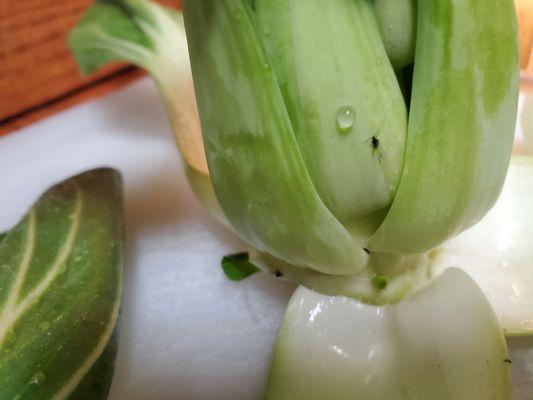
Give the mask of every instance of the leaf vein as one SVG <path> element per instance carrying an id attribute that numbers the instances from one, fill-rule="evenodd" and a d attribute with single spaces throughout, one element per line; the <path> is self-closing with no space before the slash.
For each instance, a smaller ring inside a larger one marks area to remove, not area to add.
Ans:
<path id="1" fill-rule="evenodd" d="M 37 299 L 41 297 L 59 274 L 62 267 L 73 249 L 80 222 L 83 203 L 81 190 L 77 184 L 75 184 L 76 192 L 76 200 L 70 228 L 63 246 L 59 250 L 58 254 L 50 269 L 36 287 L 8 313 L 4 319 L 0 321 L 0 347 L 2 346 L 6 336 L 9 331 L 18 320 L 33 304 Z"/>
<path id="2" fill-rule="evenodd" d="M 18 297 L 24 281 L 26 277 L 34 250 L 35 240 L 35 232 L 36 218 L 34 210 L 31 210 L 28 216 L 28 228 L 26 236 L 26 242 L 23 255 L 20 261 L 16 276 L 5 303 L 2 311 L 0 314 L 0 344 L 2 343 L 7 331 L 7 324 L 12 318 L 17 297 Z"/>
<path id="3" fill-rule="evenodd" d="M 104 351 L 110 339 L 117 321 L 120 308 L 121 290 L 121 283 L 117 295 L 109 321 L 106 327 L 95 346 L 93 351 L 88 356 L 77 370 L 73 373 L 71 377 L 52 398 L 52 400 L 64 400 L 73 392 L 80 383 L 85 375 L 89 372 L 92 367 L 96 362 Z M 117 282 L 121 282 L 120 278 Z"/>

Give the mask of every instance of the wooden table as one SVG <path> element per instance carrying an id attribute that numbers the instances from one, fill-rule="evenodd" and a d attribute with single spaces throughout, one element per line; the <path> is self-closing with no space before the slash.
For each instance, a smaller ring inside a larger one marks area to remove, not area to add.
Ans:
<path id="1" fill-rule="evenodd" d="M 128 65 L 119 63 L 105 68 L 93 75 L 86 77 L 80 75 L 66 43 L 67 34 L 79 19 L 86 8 L 90 6 L 92 0 L 0 0 L 0 135 L 10 132 L 75 104 L 111 91 L 143 75 L 141 71 Z M 180 0 L 161 0 L 165 5 L 179 7 Z"/>

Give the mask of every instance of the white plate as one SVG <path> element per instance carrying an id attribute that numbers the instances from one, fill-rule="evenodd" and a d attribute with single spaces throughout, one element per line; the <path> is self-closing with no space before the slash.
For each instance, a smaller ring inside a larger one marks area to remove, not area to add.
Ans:
<path id="1" fill-rule="evenodd" d="M 201 209 L 187 185 L 182 166 L 161 102 L 151 81 L 144 79 L 105 98 L 76 107 L 0 139 L 0 231 L 7 229 L 18 221 L 32 203 L 50 185 L 71 175 L 96 166 L 113 166 L 121 171 L 125 181 L 125 203 L 127 236 L 125 266 L 125 280 L 120 342 L 116 373 L 109 400 L 242 399 L 262 399 L 273 346 L 285 307 L 294 287 L 262 274 L 257 274 L 240 283 L 229 282 L 223 275 L 219 266 L 222 255 L 244 249 L 243 244 L 214 221 Z M 533 339 L 511 339 L 515 400 L 533 399 Z"/>

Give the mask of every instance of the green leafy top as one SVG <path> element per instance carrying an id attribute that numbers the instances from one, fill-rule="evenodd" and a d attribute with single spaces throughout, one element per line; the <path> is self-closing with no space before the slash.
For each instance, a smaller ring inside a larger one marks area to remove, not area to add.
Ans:
<path id="1" fill-rule="evenodd" d="M 89 73 L 112 61 L 118 60 L 131 62 L 142 67 L 155 72 L 154 66 L 159 38 L 169 33 L 164 31 L 165 27 L 172 25 L 168 23 L 162 23 L 167 19 L 181 20 L 181 15 L 173 10 L 160 7 L 147 1 L 131 0 L 97 0 L 87 11 L 76 27 L 70 33 L 68 39 L 69 46 L 73 49 L 76 60 L 82 72 Z"/>
<path id="2" fill-rule="evenodd" d="M 81 71 L 85 73 L 90 73 L 107 63 L 113 61 L 126 61 L 146 69 L 157 82 L 166 105 L 177 143 L 188 165 L 199 172 L 208 173 L 192 80 L 182 15 L 176 11 L 146 0 L 97 0 L 86 12 L 80 21 L 70 32 L 68 42 Z"/>

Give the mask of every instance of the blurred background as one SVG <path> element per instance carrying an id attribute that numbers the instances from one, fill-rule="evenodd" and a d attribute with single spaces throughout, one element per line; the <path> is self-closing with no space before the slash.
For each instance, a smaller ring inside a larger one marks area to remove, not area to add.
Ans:
<path id="1" fill-rule="evenodd" d="M 118 88 L 143 75 L 138 69 L 124 64 L 117 64 L 106 68 L 88 77 L 81 77 L 66 45 L 66 35 L 92 1 L 90 0 L 0 0 L 0 135 L 8 133 L 80 102 L 102 95 Z M 524 93 L 533 91 L 533 0 L 515 0 L 520 28 L 521 56 L 521 88 Z M 526 108 L 533 114 L 532 100 L 526 102 L 522 96 L 520 109 L 523 114 Z M 179 8 L 181 0 L 158 0 L 168 6 Z"/>
<path id="2" fill-rule="evenodd" d="M 87 77 L 80 76 L 66 43 L 67 34 L 93 0 L 0 0 L 0 135 L 10 132 L 78 103 L 107 93 L 143 75 L 138 69 L 122 64 L 117 64 L 103 69 L 97 73 Z M 158 2 L 176 8 L 180 7 L 180 0 L 158 0 Z"/>
<path id="3" fill-rule="evenodd" d="M 521 58 L 520 63 L 522 72 L 523 88 L 525 91 L 527 86 L 529 90 L 533 90 L 533 0 L 515 0 L 515 1 L 519 23 L 519 33 Z"/>

